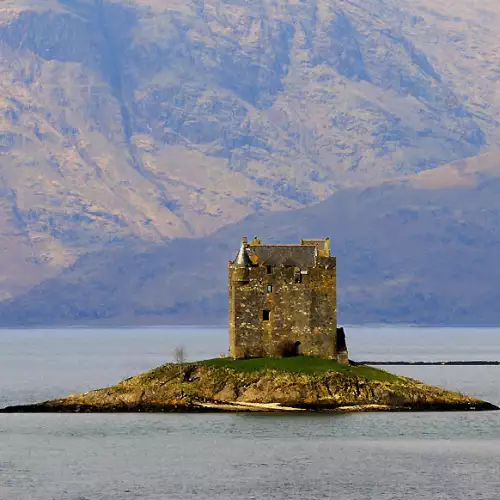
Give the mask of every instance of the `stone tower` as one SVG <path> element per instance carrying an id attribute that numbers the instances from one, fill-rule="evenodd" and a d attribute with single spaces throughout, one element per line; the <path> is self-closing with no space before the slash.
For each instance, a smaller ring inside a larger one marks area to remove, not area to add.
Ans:
<path id="1" fill-rule="evenodd" d="M 330 256 L 330 239 L 300 240 L 299 245 L 265 245 L 256 238 L 249 244 L 247 238 L 243 238 L 237 257 L 229 262 L 228 273 L 230 355 L 235 358 L 259 356 L 274 356 L 282 354 L 284 347 L 293 348 L 296 353 L 347 362 L 347 351 L 342 330 L 337 337 L 336 302 L 336 258 Z"/>

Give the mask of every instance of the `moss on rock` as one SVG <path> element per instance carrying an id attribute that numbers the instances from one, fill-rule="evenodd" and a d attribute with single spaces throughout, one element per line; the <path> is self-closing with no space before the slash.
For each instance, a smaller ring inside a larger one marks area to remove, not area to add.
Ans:
<path id="1" fill-rule="evenodd" d="M 75 395 L 34 405 L 8 408 L 1 411 L 58 411 L 112 412 L 133 411 L 278 411 L 297 409 L 343 411 L 347 409 L 386 410 L 492 410 L 498 408 L 491 404 L 459 393 L 428 385 L 412 379 L 367 366 L 344 366 L 331 361 L 302 357 L 285 359 L 269 358 L 242 360 L 218 359 L 180 365 L 169 363 L 142 374 L 125 380 L 111 387 Z"/>

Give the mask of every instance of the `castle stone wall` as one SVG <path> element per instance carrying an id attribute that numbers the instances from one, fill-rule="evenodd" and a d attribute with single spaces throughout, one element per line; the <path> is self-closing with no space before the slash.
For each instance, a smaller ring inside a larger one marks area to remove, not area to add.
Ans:
<path id="1" fill-rule="evenodd" d="M 284 341 L 299 343 L 298 348 L 301 354 L 337 359 L 336 338 L 336 260 L 332 257 L 319 257 L 315 266 L 282 266 L 254 265 L 247 267 L 243 276 L 241 266 L 229 263 L 229 319 L 230 351 L 231 357 L 240 358 L 250 356 L 272 356 L 280 354 L 280 348 Z"/>

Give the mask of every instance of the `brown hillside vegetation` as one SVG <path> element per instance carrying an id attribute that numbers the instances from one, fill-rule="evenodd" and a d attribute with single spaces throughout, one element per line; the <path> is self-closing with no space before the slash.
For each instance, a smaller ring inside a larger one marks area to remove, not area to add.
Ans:
<path id="1" fill-rule="evenodd" d="M 497 194 L 500 183 L 500 169 L 495 168 L 495 154 L 490 154 L 468 161 L 442 167 L 428 173 L 382 183 L 369 188 L 344 190 L 318 205 L 298 211 L 256 215 L 217 231 L 214 235 L 199 239 L 181 239 L 148 248 L 111 249 L 86 255 L 57 278 L 46 281 L 24 296 L 0 306 L 0 317 L 4 323 L 29 322 L 87 322 L 97 319 L 126 324 L 130 322 L 224 322 L 226 318 L 227 260 L 235 257 L 242 235 L 257 235 L 264 241 L 296 242 L 301 237 L 333 235 L 333 253 L 337 255 L 339 312 L 341 322 L 413 322 L 440 324 L 498 324 L 500 320 L 498 307 L 500 274 L 497 264 L 499 240 L 500 200 Z M 450 184 L 443 184 L 443 174 Z"/>
<path id="2" fill-rule="evenodd" d="M 212 286 L 215 254 L 208 261 L 206 274 L 198 277 L 197 292 L 192 294 L 193 271 L 186 271 L 178 258 L 191 244 L 178 238 L 227 235 L 225 261 L 246 222 L 240 227 L 230 225 L 256 213 L 263 224 L 269 212 L 292 211 L 320 203 L 314 213 L 342 199 L 357 199 L 368 185 L 381 194 L 380 180 L 414 174 L 500 147 L 498 72 L 498 29 L 500 10 L 497 1 L 435 0 L 367 0 L 361 3 L 339 0 L 273 1 L 173 0 L 4 0 L 0 5 L 0 211 L 0 299 L 6 299 L 2 311 L 20 311 L 14 303 L 39 309 L 38 293 L 51 283 L 51 294 L 64 294 L 59 312 L 47 303 L 46 321 L 80 317 L 66 301 L 76 300 L 89 306 L 88 317 L 121 316 L 108 302 L 114 299 L 125 312 L 129 299 L 142 312 L 148 299 L 153 318 L 191 310 L 191 301 L 211 310 L 222 286 Z M 173 253 L 166 263 L 143 276 L 139 264 L 137 282 L 123 283 L 114 261 L 138 259 L 149 254 Z M 348 236 L 341 223 L 320 218 L 306 229 L 328 233 L 340 242 Z M 165 274 L 162 288 L 168 287 L 171 274 L 183 272 L 182 284 L 175 280 L 177 300 L 168 299 L 170 292 L 155 295 L 163 268 Z M 423 246 L 406 247 L 408 262 L 425 254 Z M 397 213 L 402 209 L 385 203 L 402 201 L 392 197 L 374 208 Z M 115 297 L 108 297 L 111 286 L 121 290 Z M 31 289 L 43 281 L 42 289 Z"/>

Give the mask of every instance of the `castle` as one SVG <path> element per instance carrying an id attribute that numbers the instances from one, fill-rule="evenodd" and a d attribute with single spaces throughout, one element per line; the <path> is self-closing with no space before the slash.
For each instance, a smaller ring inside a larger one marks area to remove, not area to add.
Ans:
<path id="1" fill-rule="evenodd" d="M 342 363 L 348 363 L 348 356 L 343 328 L 337 328 L 336 305 L 336 258 L 330 255 L 330 238 L 310 240 L 301 239 L 299 244 L 290 245 L 278 244 L 266 245 L 256 238 L 249 242 L 244 236 L 236 260 L 228 262 L 229 332 L 230 354 L 233 358 L 289 355 L 307 355 L 336 360 Z"/>

